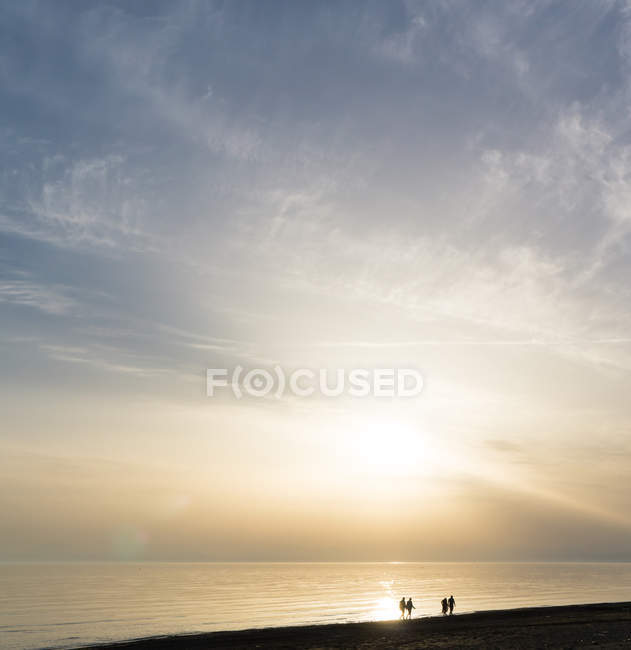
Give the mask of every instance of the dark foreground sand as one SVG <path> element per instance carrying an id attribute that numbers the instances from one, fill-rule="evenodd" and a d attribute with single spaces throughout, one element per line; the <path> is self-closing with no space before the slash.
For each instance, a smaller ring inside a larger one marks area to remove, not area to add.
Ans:
<path id="1" fill-rule="evenodd" d="M 195 650 L 205 648 L 249 649 L 253 648 L 270 649 L 274 648 L 322 650 L 327 649 L 397 649 L 410 650 L 432 648 L 492 648 L 521 649 L 594 647 L 601 648 L 631 648 L 631 603 L 618 603 L 577 606 L 569 606 L 495 611 L 440 617 L 402 621 L 292 627 L 161 637 L 108 645 L 98 647 L 119 650 Z"/>

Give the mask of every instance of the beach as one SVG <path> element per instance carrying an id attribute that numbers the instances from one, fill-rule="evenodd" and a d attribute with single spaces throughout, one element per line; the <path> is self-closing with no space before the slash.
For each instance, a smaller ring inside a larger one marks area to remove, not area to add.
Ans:
<path id="1" fill-rule="evenodd" d="M 83 647 L 117 650 L 191 650 L 206 648 L 247 649 L 295 648 L 300 650 L 345 649 L 377 650 L 396 648 L 411 650 L 434 648 L 509 648 L 515 650 L 542 648 L 566 648 L 585 647 L 616 648 L 631 647 L 631 602 L 620 603 L 530 608 L 525 609 L 489 611 L 443 617 L 430 617 L 414 619 L 410 621 L 390 621 L 300 626 L 156 637 L 104 645 Z"/>

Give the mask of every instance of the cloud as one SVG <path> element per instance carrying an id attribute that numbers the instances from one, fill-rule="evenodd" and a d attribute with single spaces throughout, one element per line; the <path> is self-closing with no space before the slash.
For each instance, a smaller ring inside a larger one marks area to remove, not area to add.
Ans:
<path id="1" fill-rule="evenodd" d="M 427 25 L 426 21 L 422 14 L 418 13 L 413 15 L 408 18 L 407 24 L 403 31 L 393 33 L 385 36 L 378 44 L 376 51 L 383 56 L 387 58 L 403 64 L 409 64 L 418 63 L 419 43 L 422 39 L 423 33 Z"/>
<path id="2" fill-rule="evenodd" d="M 104 346 L 98 346 L 96 350 L 83 347 L 42 343 L 39 347 L 52 359 L 63 362 L 88 365 L 100 371 L 118 374 L 130 375 L 140 377 L 153 377 L 176 372 L 173 367 L 161 368 L 148 365 L 149 358 L 131 354 L 120 349 Z M 133 365 L 129 363 L 131 357 L 137 362 L 141 361 L 142 365 Z"/>
<path id="3" fill-rule="evenodd" d="M 0 302 L 10 303 L 34 308 L 49 314 L 60 315 L 70 313 L 77 305 L 76 299 L 69 295 L 70 288 L 57 285 L 44 285 L 27 278 L 14 277 L 0 280 Z"/>
<path id="4" fill-rule="evenodd" d="M 125 159 L 117 154 L 98 159 L 86 159 L 68 160 L 62 155 L 42 158 L 39 173 L 35 175 L 30 168 L 22 171 L 22 181 L 26 189 L 19 211 L 13 210 L 0 216 L 0 230 L 63 247 L 93 247 L 111 250 L 122 245 L 131 250 L 151 250 L 155 248 L 152 237 L 145 228 L 147 204 L 142 195 L 143 188 L 138 186 L 132 178 L 126 177 Z"/>

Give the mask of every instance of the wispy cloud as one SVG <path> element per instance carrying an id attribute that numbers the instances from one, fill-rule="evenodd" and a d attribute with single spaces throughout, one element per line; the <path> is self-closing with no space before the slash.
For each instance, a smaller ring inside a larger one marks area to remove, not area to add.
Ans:
<path id="1" fill-rule="evenodd" d="M 40 284 L 26 277 L 0 280 L 0 302 L 10 303 L 34 308 L 50 314 L 68 314 L 77 304 L 76 300 L 70 295 L 70 288 L 57 285 L 48 285 Z"/>
<path id="2" fill-rule="evenodd" d="M 78 364 L 86 364 L 98 370 L 114 373 L 132 375 L 142 377 L 151 377 L 175 372 L 173 368 L 150 367 L 149 365 L 133 365 L 129 362 L 131 357 L 138 361 L 139 359 L 137 355 L 126 354 L 119 350 L 102 346 L 97 349 L 65 345 L 41 344 L 41 349 L 52 359 L 59 361 Z"/>

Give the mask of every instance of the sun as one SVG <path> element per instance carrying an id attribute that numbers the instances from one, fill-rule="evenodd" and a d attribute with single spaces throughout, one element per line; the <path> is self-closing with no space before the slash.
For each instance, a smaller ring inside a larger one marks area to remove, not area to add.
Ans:
<path id="1" fill-rule="evenodd" d="M 428 446 L 424 435 L 409 425 L 399 421 L 379 421 L 363 425 L 357 433 L 356 442 L 357 446 L 356 459 L 358 465 L 366 471 L 375 474 L 398 475 L 413 475 L 426 473 L 430 459 Z"/>

